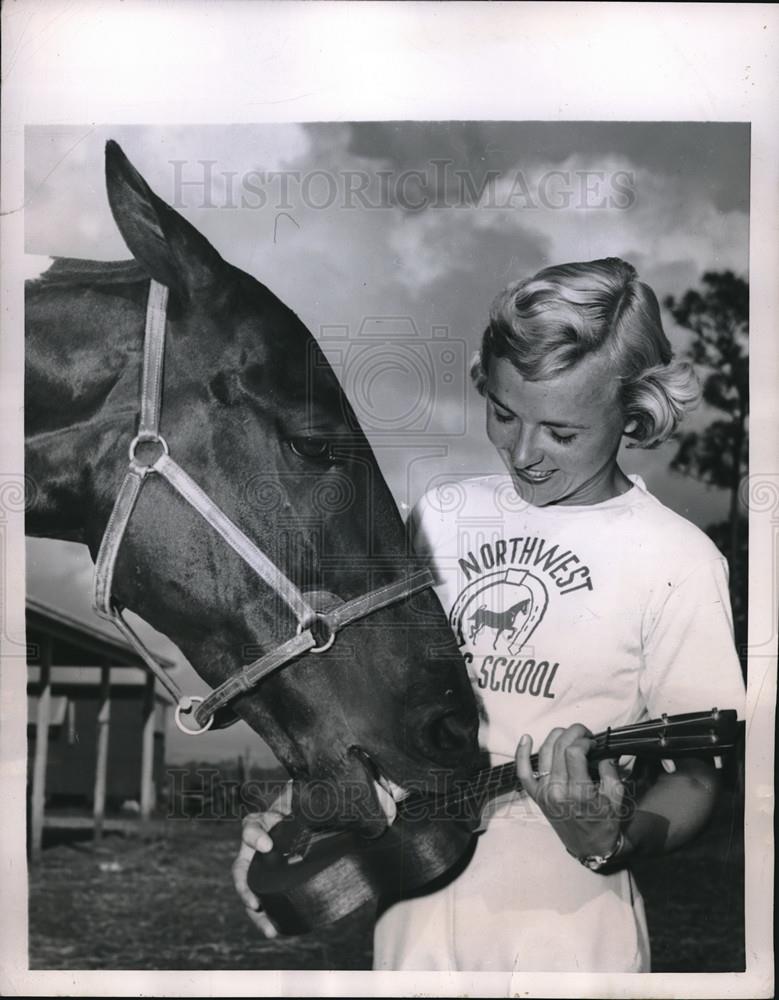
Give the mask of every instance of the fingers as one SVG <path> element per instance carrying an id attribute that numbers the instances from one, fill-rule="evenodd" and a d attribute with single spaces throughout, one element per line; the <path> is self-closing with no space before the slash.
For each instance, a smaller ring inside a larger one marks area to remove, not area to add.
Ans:
<path id="1" fill-rule="evenodd" d="M 530 759 L 532 746 L 532 741 L 529 736 L 523 736 L 517 749 L 516 759 L 518 776 L 523 786 L 535 800 L 542 791 L 545 797 L 551 800 L 568 797 L 572 794 L 577 797 L 589 797 L 594 790 L 588 771 L 587 754 L 592 743 L 590 731 L 580 723 L 564 729 L 559 727 L 551 730 L 539 749 L 537 768 L 534 772 Z"/>
<path id="2" fill-rule="evenodd" d="M 575 725 L 564 729 L 553 729 L 539 749 L 535 772 L 531 760 L 532 741 L 529 735 L 521 737 L 516 754 L 516 769 L 522 786 L 543 812 L 568 850 L 576 856 L 604 853 L 612 848 L 620 828 L 620 810 L 625 792 L 615 763 L 603 760 L 599 766 L 600 783 L 591 779 L 587 756 L 593 742 L 591 734 L 584 726 Z"/>
<path id="3" fill-rule="evenodd" d="M 235 889 L 246 907 L 256 910 L 260 905 L 259 900 L 249 887 L 247 879 L 249 869 L 255 850 L 246 844 L 242 844 L 238 855 L 232 865 L 232 875 Z"/>
<path id="4" fill-rule="evenodd" d="M 268 936 L 276 936 L 276 932 L 266 915 L 259 910 L 260 901 L 248 886 L 248 872 L 255 852 L 268 853 L 273 849 L 273 841 L 269 833 L 283 818 L 291 812 L 292 792 L 291 780 L 284 787 L 268 810 L 246 814 L 242 822 L 241 843 L 238 854 L 232 866 L 232 873 L 235 889 L 246 907 L 257 919 L 252 921 Z"/>
<path id="5" fill-rule="evenodd" d="M 532 738 L 527 734 L 523 734 L 519 741 L 515 756 L 517 775 L 524 790 L 535 800 L 538 793 L 538 780 L 535 776 L 531 762 Z"/>
<path id="6" fill-rule="evenodd" d="M 242 845 L 267 854 L 273 847 L 273 842 L 269 832 L 283 817 L 281 813 L 270 812 L 250 814 L 244 818 L 242 826 Z"/>
<path id="7" fill-rule="evenodd" d="M 234 886 L 245 907 L 251 922 L 268 938 L 276 937 L 278 932 L 268 917 L 260 907 L 260 901 L 248 885 L 248 872 L 253 858 L 256 852 L 269 853 L 274 847 L 270 832 L 283 818 L 291 813 L 292 799 L 292 781 L 286 784 L 269 809 L 261 812 L 250 813 L 243 819 L 241 841 L 238 855 L 232 865 L 232 874 Z"/>
<path id="8" fill-rule="evenodd" d="M 248 870 L 255 852 L 252 848 L 242 843 L 239 853 L 232 866 L 232 873 L 235 888 L 245 907 L 248 917 L 257 929 L 267 938 L 275 938 L 279 933 L 268 917 L 260 907 L 260 901 L 248 886 L 247 881 Z"/>
<path id="9" fill-rule="evenodd" d="M 620 813 L 625 793 L 625 786 L 620 777 L 618 769 L 612 760 L 604 760 L 599 763 L 600 791 L 609 801 L 618 815 Z"/>
<path id="10" fill-rule="evenodd" d="M 253 909 L 247 908 L 247 915 L 256 928 L 268 938 L 274 938 L 278 936 L 278 932 L 266 914 L 262 911 L 257 911 Z"/>
<path id="11" fill-rule="evenodd" d="M 589 799 L 595 792 L 595 787 L 590 776 L 587 760 L 587 754 L 589 750 L 591 741 L 587 739 L 577 739 L 566 745 L 559 746 L 556 750 L 554 774 L 560 773 L 560 782 L 567 782 L 568 792 L 571 797 L 578 799 Z"/>
<path id="12" fill-rule="evenodd" d="M 550 783 L 557 788 L 558 792 L 577 797 L 588 794 L 591 785 L 587 769 L 587 756 L 591 743 L 588 730 L 580 724 L 575 724 L 564 730 L 553 730 L 555 737 L 552 748 L 550 770 Z"/>
<path id="13" fill-rule="evenodd" d="M 551 730 L 542 744 L 538 753 L 538 765 L 537 770 L 540 775 L 545 774 L 552 776 L 554 761 L 555 746 L 566 730 L 556 727 Z"/>
<path id="14" fill-rule="evenodd" d="M 537 765 L 535 770 L 531 761 L 532 739 L 527 733 L 522 736 L 517 747 L 516 757 L 517 773 L 523 787 L 533 799 L 537 800 L 544 790 L 546 784 L 552 773 L 552 767 L 555 744 L 564 731 L 560 727 L 551 731 L 542 745 L 537 756 Z"/>
<path id="15" fill-rule="evenodd" d="M 591 741 L 588 730 L 582 725 L 576 724 L 560 732 L 554 742 L 552 762 L 553 773 L 560 778 L 567 777 L 567 767 L 566 762 L 568 749 L 573 747 L 577 751 L 583 751 L 585 756 L 590 747 Z M 577 757 L 579 753 L 573 753 L 572 759 Z"/>
<path id="16" fill-rule="evenodd" d="M 246 906 L 255 909 L 259 906 L 259 901 L 255 894 L 249 889 L 247 880 L 249 867 L 256 852 L 269 853 L 274 847 L 271 837 L 267 831 L 282 819 L 280 814 L 262 813 L 264 814 L 250 814 L 244 819 L 242 827 L 242 840 L 238 854 L 232 866 L 233 881 L 236 890 Z"/>
<path id="17" fill-rule="evenodd" d="M 267 810 L 247 814 L 242 821 L 242 842 L 252 848 L 267 854 L 272 848 L 273 842 L 269 833 L 280 821 L 291 813 L 292 782 L 288 782 L 282 791 Z"/>

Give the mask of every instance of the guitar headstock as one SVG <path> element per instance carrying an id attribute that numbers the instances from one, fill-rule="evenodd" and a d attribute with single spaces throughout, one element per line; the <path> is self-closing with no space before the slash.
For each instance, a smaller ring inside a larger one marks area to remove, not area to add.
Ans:
<path id="1" fill-rule="evenodd" d="M 594 754 L 599 758 L 633 755 L 663 759 L 687 756 L 719 756 L 722 752 L 733 748 L 738 740 L 740 727 L 735 710 L 720 710 L 714 707 L 710 712 L 664 715 L 660 718 L 620 728 L 607 730 L 595 738 Z"/>

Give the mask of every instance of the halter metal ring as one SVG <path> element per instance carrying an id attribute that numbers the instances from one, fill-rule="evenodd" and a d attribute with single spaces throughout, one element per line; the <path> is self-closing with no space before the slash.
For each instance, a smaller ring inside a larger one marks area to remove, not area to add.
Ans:
<path id="1" fill-rule="evenodd" d="M 169 457 L 169 447 L 165 439 L 162 435 L 152 432 L 146 431 L 138 434 L 134 437 L 129 446 L 128 453 L 130 462 L 136 465 L 141 464 L 136 461 L 136 451 L 139 445 L 145 443 L 150 443 L 157 444 L 161 447 L 164 454 Z"/>
<path id="2" fill-rule="evenodd" d="M 206 725 L 198 729 L 191 729 L 184 725 L 181 718 L 183 712 L 190 713 L 196 704 L 202 703 L 205 699 L 199 696 L 192 696 L 190 697 L 183 697 L 179 702 L 176 707 L 174 716 L 176 725 L 180 731 L 189 735 L 201 735 L 210 729 L 214 720 L 214 715 L 210 716 Z"/>
<path id="3" fill-rule="evenodd" d="M 326 627 L 328 633 L 328 637 L 323 645 L 311 647 L 308 652 L 317 654 L 322 653 L 331 648 L 335 640 L 336 633 L 335 629 L 330 626 L 325 616 L 317 613 L 314 618 Z M 297 625 L 296 631 L 299 636 L 304 631 L 304 626 L 302 622 Z M 311 623 L 305 626 L 310 629 Z M 316 636 L 312 631 L 312 634 L 316 640 Z"/>

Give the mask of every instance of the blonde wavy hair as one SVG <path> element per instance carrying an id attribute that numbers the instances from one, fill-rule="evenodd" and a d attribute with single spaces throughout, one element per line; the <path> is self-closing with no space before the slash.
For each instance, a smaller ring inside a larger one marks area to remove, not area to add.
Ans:
<path id="1" fill-rule="evenodd" d="M 543 269 L 534 276 L 508 285 L 494 300 L 480 350 L 472 361 L 471 375 L 478 390 L 483 394 L 492 358 L 506 358 L 526 378 L 534 381 L 552 378 L 572 367 L 589 353 L 606 352 L 620 386 L 620 398 L 626 425 L 635 422 L 635 428 L 627 433 L 633 447 L 653 448 L 671 436 L 686 410 L 698 403 L 701 389 L 691 363 L 674 360 L 671 347 L 663 329 L 657 298 L 651 288 L 639 279 L 632 265 L 616 257 L 587 262 L 570 263 Z"/>

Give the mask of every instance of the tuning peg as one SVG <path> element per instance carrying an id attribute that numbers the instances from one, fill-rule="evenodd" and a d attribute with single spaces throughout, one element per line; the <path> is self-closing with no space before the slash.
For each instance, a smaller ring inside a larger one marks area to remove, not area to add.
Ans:
<path id="1" fill-rule="evenodd" d="M 666 773 L 671 774 L 675 773 L 677 769 L 674 760 L 662 758 L 661 761 L 662 766 Z"/>

